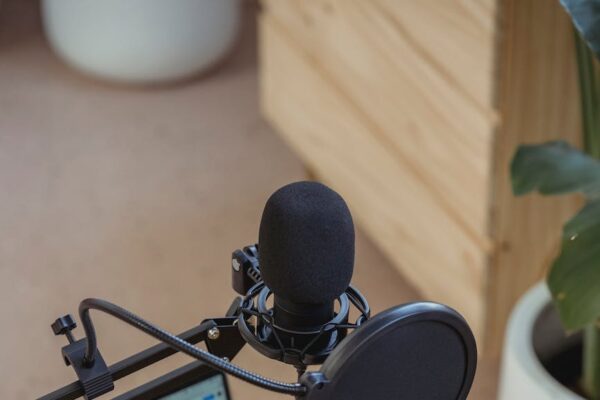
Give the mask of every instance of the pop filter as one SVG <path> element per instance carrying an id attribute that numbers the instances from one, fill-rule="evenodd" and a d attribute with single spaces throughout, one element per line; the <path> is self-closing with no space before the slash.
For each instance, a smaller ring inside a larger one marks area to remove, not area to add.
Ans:
<path id="1" fill-rule="evenodd" d="M 324 363 L 319 371 L 305 374 L 303 380 L 310 388 L 306 396 L 306 400 L 361 399 L 380 400 L 409 399 L 461 400 L 466 398 L 475 375 L 477 356 L 475 340 L 465 320 L 454 310 L 436 303 L 420 302 L 395 307 L 387 310 L 367 321 L 341 342 Z"/>

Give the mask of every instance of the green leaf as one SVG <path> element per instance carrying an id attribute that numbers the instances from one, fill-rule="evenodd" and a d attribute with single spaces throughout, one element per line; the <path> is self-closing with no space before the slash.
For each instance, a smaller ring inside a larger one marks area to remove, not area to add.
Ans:
<path id="1" fill-rule="evenodd" d="M 596 321 L 600 315 L 600 200 L 591 201 L 573 218 L 564 227 L 560 254 L 553 264 L 547 280 L 562 321 L 566 328 L 570 330 L 580 329 Z"/>
<path id="2" fill-rule="evenodd" d="M 536 190 L 543 194 L 562 194 L 576 192 L 581 192 L 589 198 L 595 198 L 600 197 L 600 162 L 566 143 L 561 141 L 557 141 L 539 145 L 523 145 L 519 147 L 511 163 L 512 188 L 515 195 L 522 195 Z"/>
<path id="3" fill-rule="evenodd" d="M 564 225 L 562 238 L 560 255 L 554 262 L 548 276 L 548 284 L 562 320 L 566 328 L 572 330 L 580 329 L 596 321 L 600 316 L 600 162 L 564 142 L 550 142 L 545 144 L 520 146 L 513 159 L 511 166 L 512 183 L 514 194 L 521 195 L 536 190 L 543 194 L 558 194 L 581 192 L 588 198 L 588 202 L 583 209 Z"/>
<path id="4" fill-rule="evenodd" d="M 572 17 L 573 23 L 577 29 L 586 41 L 589 47 L 593 50 L 597 57 L 600 53 L 600 0 L 559 0 L 562 5 Z"/>

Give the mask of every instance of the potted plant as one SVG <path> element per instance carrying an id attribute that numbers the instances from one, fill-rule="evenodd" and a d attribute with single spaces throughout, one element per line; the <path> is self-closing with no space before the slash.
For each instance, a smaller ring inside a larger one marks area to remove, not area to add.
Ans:
<path id="1" fill-rule="evenodd" d="M 551 266 L 546 281 L 532 288 L 515 307 L 507 328 L 499 394 L 500 400 L 529 399 L 600 399 L 600 69 L 596 58 L 600 51 L 600 0 L 561 0 L 563 5 L 571 15 L 575 26 L 579 32 L 576 36 L 583 119 L 584 152 L 562 142 L 520 146 L 513 159 L 511 169 L 513 191 L 517 196 L 536 191 L 544 195 L 579 193 L 583 195 L 585 203 L 582 208 L 563 228 L 560 253 Z"/>

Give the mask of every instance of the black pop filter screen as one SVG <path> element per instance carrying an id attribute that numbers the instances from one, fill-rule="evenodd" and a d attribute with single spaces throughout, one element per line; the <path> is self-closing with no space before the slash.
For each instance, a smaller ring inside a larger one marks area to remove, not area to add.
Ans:
<path id="1" fill-rule="evenodd" d="M 387 310 L 370 320 L 345 339 L 328 358 L 320 370 L 330 382 L 320 390 L 313 390 L 306 398 L 310 400 L 356 399 L 385 400 L 405 399 L 410 400 L 458 400 L 466 398 L 474 377 L 477 356 L 474 339 L 468 326 L 459 314 L 447 307 L 433 303 L 414 303 Z"/>

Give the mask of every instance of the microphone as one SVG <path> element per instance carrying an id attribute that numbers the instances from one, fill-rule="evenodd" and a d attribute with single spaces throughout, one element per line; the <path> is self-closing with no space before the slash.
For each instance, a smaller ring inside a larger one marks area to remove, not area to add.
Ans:
<path id="1" fill-rule="evenodd" d="M 334 301 L 345 292 L 351 281 L 354 266 L 355 238 L 353 221 L 347 205 L 340 195 L 321 183 L 304 181 L 290 184 L 281 188 L 271 195 L 266 204 L 262 216 L 259 232 L 259 261 L 262 277 L 267 287 L 271 289 L 274 295 L 273 320 L 275 326 L 285 331 L 316 331 L 334 317 Z"/>
<path id="2" fill-rule="evenodd" d="M 367 300 L 350 283 L 354 267 L 355 233 L 350 211 L 341 196 L 323 184 L 304 181 L 287 185 L 274 192 L 265 205 L 260 225 L 258 245 L 250 245 L 232 252 L 232 287 L 241 297 L 236 297 L 224 317 L 210 318 L 177 336 L 112 303 L 99 299 L 85 299 L 79 305 L 79 315 L 86 337 L 77 341 L 71 332 L 77 325 L 70 316 L 60 317 L 52 326 L 53 334 L 66 334 L 69 344 L 61 349 L 63 360 L 75 370 L 78 380 L 37 400 L 69 400 L 82 396 L 90 400 L 113 390 L 115 381 L 179 351 L 199 360 L 172 372 L 118 397 L 123 400 L 168 398 L 189 392 L 209 391 L 229 398 L 224 372 L 269 391 L 292 395 L 304 400 L 365 399 L 381 400 L 404 398 L 466 399 L 474 378 L 477 362 L 476 343 L 468 324 L 457 312 L 441 304 L 420 302 L 395 306 L 372 317 Z M 98 349 L 96 335 L 89 310 L 102 311 L 163 342 L 108 366 Z M 299 381 L 290 383 L 269 379 L 230 362 L 246 344 L 268 357 L 295 366 Z M 349 322 L 351 304 L 358 312 L 355 322 Z M 199 342 L 206 342 L 206 351 L 193 345 Z M 323 364 L 318 370 L 307 370 L 307 366 Z"/>
<path id="3" fill-rule="evenodd" d="M 253 347 L 266 356 L 296 366 L 300 372 L 308 365 L 321 364 L 346 336 L 349 329 L 354 329 L 369 318 L 370 312 L 366 299 L 350 284 L 354 266 L 355 235 L 353 221 L 347 205 L 340 195 L 321 183 L 304 181 L 286 185 L 271 195 L 264 208 L 260 224 L 258 245 L 233 252 L 232 268 L 234 289 L 245 296 L 241 306 L 241 315 L 238 325 L 243 338 Z M 350 303 L 361 312 L 355 323 L 348 324 Z M 245 321 L 252 316 L 257 317 L 256 325 L 252 327 Z"/>

